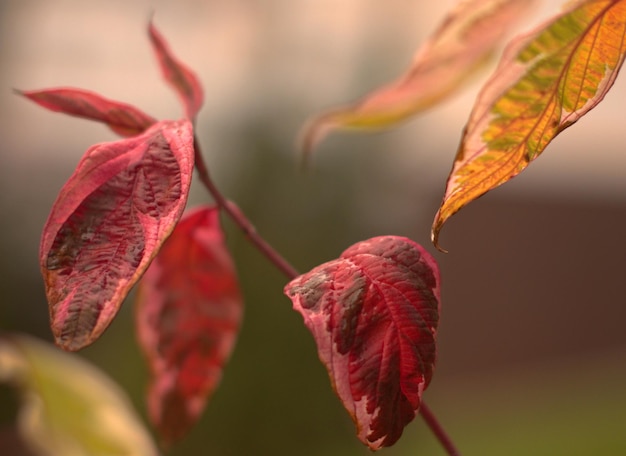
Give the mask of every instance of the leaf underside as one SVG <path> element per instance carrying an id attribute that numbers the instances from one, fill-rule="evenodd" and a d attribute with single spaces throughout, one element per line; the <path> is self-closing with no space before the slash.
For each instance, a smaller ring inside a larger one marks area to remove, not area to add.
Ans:
<path id="1" fill-rule="evenodd" d="M 614 82 L 626 56 L 626 0 L 588 0 L 573 3 L 567 11 L 531 32 L 514 40 L 507 48 L 497 69 L 480 94 L 468 122 L 451 172 L 448 179 L 443 201 L 433 223 L 432 236 L 434 244 L 439 248 L 438 239 L 441 228 L 450 217 L 467 204 L 522 172 L 530 162 L 538 157 L 556 136 L 596 106 L 604 97 Z"/>
<path id="2" fill-rule="evenodd" d="M 392 445 L 399 439 L 405 426 L 414 418 L 420 405 L 422 393 L 431 380 L 436 356 L 435 338 L 439 312 L 439 275 L 438 268 L 432 256 L 419 245 L 409 239 L 395 236 L 381 236 L 357 243 L 342 253 L 339 258 L 321 265 L 295 279 L 285 287 L 285 292 L 292 300 L 294 309 L 301 313 L 316 342 L 320 359 L 327 368 L 334 389 L 356 425 L 359 439 L 373 450 Z"/>
<path id="3" fill-rule="evenodd" d="M 86 152 L 74 173 L 61 190 L 44 228 L 40 248 L 40 265 L 46 288 L 52 328 L 57 344 L 66 350 L 77 350 L 95 341 L 111 322 L 125 297 L 144 271 L 181 216 L 188 195 L 193 165 L 193 133 L 189 121 L 160 121 L 141 135 L 114 142 L 95 145 Z"/>
<path id="4" fill-rule="evenodd" d="M 137 335 L 151 369 L 152 377 L 148 395 L 149 417 L 157 429 L 164 444 L 168 445 L 184 437 L 202 412 L 208 399 L 219 384 L 224 366 L 233 350 L 242 315 L 242 302 L 233 262 L 224 241 L 216 207 L 201 207 L 184 215 L 140 281 L 137 302 Z"/>

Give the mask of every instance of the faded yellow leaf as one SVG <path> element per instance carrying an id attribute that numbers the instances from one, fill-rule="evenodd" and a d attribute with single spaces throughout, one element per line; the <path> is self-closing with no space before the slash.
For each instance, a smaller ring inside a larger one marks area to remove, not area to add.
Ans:
<path id="1" fill-rule="evenodd" d="M 66 353 L 51 345 L 27 336 L 13 336 L 0 338 L 0 382 L 9 382 L 19 387 L 22 400 L 18 423 L 20 431 L 31 448 L 36 454 L 44 456 L 156 456 L 158 452 L 149 434 L 141 422 L 125 393 L 103 373 L 76 355 Z"/>
<path id="2" fill-rule="evenodd" d="M 479 95 L 467 125 L 451 172 L 448 179 L 443 201 L 433 223 L 432 234 L 433 243 L 439 248 L 438 239 L 439 233 L 446 220 L 470 202 L 519 174 L 530 162 L 540 155 L 551 140 L 598 104 L 612 86 L 626 55 L 626 0 L 585 0 L 570 4 L 565 12 L 529 33 L 517 38 L 508 46 L 498 67 Z"/>
<path id="3" fill-rule="evenodd" d="M 409 70 L 397 80 L 372 92 L 354 105 L 340 107 L 315 117 L 302 129 L 302 147 L 306 158 L 314 146 L 331 131 L 337 129 L 381 129 L 393 126 L 415 114 L 441 101 L 461 86 L 488 58 L 515 21 L 533 4 L 535 0 L 466 0 L 461 2 L 444 20 L 435 32 L 418 51 Z"/>

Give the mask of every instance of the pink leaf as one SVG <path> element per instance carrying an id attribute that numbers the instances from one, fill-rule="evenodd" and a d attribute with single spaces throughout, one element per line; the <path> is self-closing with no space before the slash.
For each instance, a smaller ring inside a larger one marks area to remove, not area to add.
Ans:
<path id="1" fill-rule="evenodd" d="M 74 88 L 57 88 L 34 91 L 15 91 L 21 95 L 50 110 L 105 123 L 112 130 L 119 135 L 127 137 L 142 133 L 149 127 L 157 122 L 154 118 L 148 115 L 131 105 L 106 99 L 98 94 Z"/>
<path id="2" fill-rule="evenodd" d="M 189 119 L 194 120 L 202 105 L 204 96 L 202 88 L 194 72 L 178 60 L 174 56 L 162 36 L 151 22 L 148 29 L 150 39 L 159 62 L 162 73 L 165 79 L 174 89 L 181 99 L 185 108 L 186 115 Z"/>
<path id="3" fill-rule="evenodd" d="M 360 242 L 347 249 L 339 258 L 321 265 L 295 279 L 285 287 L 285 293 L 292 299 L 294 309 L 301 313 L 317 344 L 319 357 L 328 370 L 334 389 L 357 426 L 358 437 L 373 450 L 392 445 L 400 438 L 404 428 L 415 416 L 420 405 L 422 393 L 431 380 L 436 356 L 435 338 L 439 312 L 439 272 L 434 258 L 418 244 L 404 237 L 383 236 Z"/>
<path id="4" fill-rule="evenodd" d="M 183 212 L 189 190 L 193 165 L 193 134 L 191 124 L 188 120 L 159 122 L 140 135 L 118 141 L 93 146 L 85 154 L 74 173 L 61 190 L 44 228 L 40 248 L 40 266 L 44 278 L 51 320 L 51 326 L 58 345 L 67 350 L 77 350 L 95 341 L 111 322 L 128 292 L 144 272 L 164 241 L 169 235 Z"/>
<path id="5" fill-rule="evenodd" d="M 396 125 L 440 102 L 459 90 L 479 68 L 483 66 L 503 38 L 535 0 L 465 0 L 459 2 L 418 51 L 409 69 L 396 80 L 373 91 L 354 104 L 336 108 L 315 117 L 305 126 L 302 135 L 302 145 L 305 160 L 309 156 L 315 145 L 334 129 L 350 130 L 385 129 Z"/>
<path id="6" fill-rule="evenodd" d="M 223 368 L 233 349 L 242 314 L 242 301 L 232 260 L 224 241 L 216 208 L 202 207 L 185 215 L 148 269 L 140 282 L 137 306 L 137 331 L 141 345 L 151 367 L 152 379 L 148 397 L 149 416 L 167 445 L 183 437 L 200 416 L 208 399 L 219 384 Z"/>

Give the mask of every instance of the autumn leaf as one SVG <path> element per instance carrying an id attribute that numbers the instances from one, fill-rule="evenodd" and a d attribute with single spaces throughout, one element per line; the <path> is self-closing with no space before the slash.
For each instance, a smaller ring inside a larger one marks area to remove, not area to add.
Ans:
<path id="1" fill-rule="evenodd" d="M 61 190 L 44 228 L 40 248 L 40 266 L 45 283 L 52 328 L 57 344 L 66 350 L 77 350 L 95 341 L 111 322 L 128 292 L 141 276 L 181 216 L 188 196 L 193 166 L 193 135 L 190 121 L 160 121 L 140 135 L 114 142 L 95 145 L 86 152 L 74 173 Z"/>
<path id="2" fill-rule="evenodd" d="M 439 233 L 444 223 L 455 213 L 470 202 L 521 173 L 530 162 L 538 157 L 555 136 L 574 123 L 601 101 L 613 84 L 626 56 L 626 0 L 590 0 L 573 3 L 567 11 L 531 32 L 514 40 L 507 48 L 496 71 L 480 93 L 467 125 L 448 180 L 442 204 L 435 218 L 432 230 L 433 243 L 438 247 Z"/>
<path id="3" fill-rule="evenodd" d="M 24 335 L 12 335 L 0 338 L 0 382 L 7 382 L 17 387 L 22 394 L 18 420 L 18 427 L 25 441 L 39 456 L 156 456 L 158 452 L 150 436 L 123 390 L 101 371 L 74 354 L 65 353 L 51 345 Z"/>
<path id="4" fill-rule="evenodd" d="M 242 301 L 233 263 L 224 241 L 216 207 L 201 207 L 184 215 L 140 281 L 137 305 L 137 332 L 141 346 L 151 367 L 152 378 L 148 396 L 149 416 L 166 445 L 183 437 L 200 416 L 208 399 L 219 384 L 223 367 L 233 350 L 242 314 Z"/>
<path id="5" fill-rule="evenodd" d="M 534 0 L 468 0 L 462 2 L 447 16 L 434 33 L 418 51 L 410 68 L 397 80 L 372 92 L 353 105 L 337 108 L 312 119 L 304 129 L 301 135 L 305 160 L 315 145 L 334 129 L 381 129 L 391 127 L 439 102 L 458 90 L 469 77 L 486 62 L 503 37 L 526 10 L 533 4 Z"/>
<path id="6" fill-rule="evenodd" d="M 436 356 L 436 334 L 439 311 L 439 272 L 434 258 L 418 244 L 406 238 L 394 236 L 381 236 L 357 243 L 349 248 L 337 259 L 321 265 L 291 281 L 285 288 L 285 293 L 292 299 L 294 309 L 301 313 L 316 342 L 320 359 L 327 368 L 334 389 L 355 423 L 360 440 L 374 450 L 391 445 L 399 439 L 405 426 L 414 418 L 420 406 L 422 394 L 431 380 Z"/>
<path id="7" fill-rule="evenodd" d="M 182 63 L 174 56 L 165 40 L 155 27 L 151 21 L 148 28 L 149 37 L 158 60 L 163 76 L 179 96 L 184 106 L 187 118 L 193 121 L 202 106 L 204 97 L 202 88 L 195 73 Z"/>
<path id="8" fill-rule="evenodd" d="M 95 93 L 73 88 L 57 88 L 33 91 L 15 91 L 19 94 L 50 110 L 104 123 L 117 134 L 126 137 L 139 134 L 158 121 L 133 106 L 123 103 L 109 100 Z"/>

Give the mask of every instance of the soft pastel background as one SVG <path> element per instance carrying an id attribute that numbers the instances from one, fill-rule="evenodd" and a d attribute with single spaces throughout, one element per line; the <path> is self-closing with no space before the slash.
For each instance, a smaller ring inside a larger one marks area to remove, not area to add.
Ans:
<path id="1" fill-rule="evenodd" d="M 176 98 L 161 81 L 144 30 L 150 14 L 177 54 L 196 70 L 205 88 L 206 104 L 199 118 L 199 135 L 210 170 L 226 195 L 238 203 L 263 235 L 302 271 L 334 257 L 353 242 L 381 234 L 407 235 L 429 247 L 429 230 L 464 124 L 485 72 L 464 93 L 391 132 L 363 135 L 334 134 L 318 148 L 311 173 L 300 173 L 294 144 L 300 127 L 312 112 L 355 99 L 401 73 L 409 64 L 413 53 L 455 1 L 385 0 L 162 0 L 2 0 L 0 10 L 0 331 L 23 331 L 49 340 L 47 309 L 37 263 L 39 234 L 54 198 L 83 153 L 92 143 L 115 139 L 104 126 L 50 113 L 14 95 L 11 90 L 74 85 L 135 104 L 156 117 L 171 118 L 182 114 Z M 626 318 L 624 284 L 626 257 L 626 169 L 624 107 L 626 76 L 621 76 L 603 104 L 552 143 L 546 154 L 515 180 L 470 205 L 445 227 L 440 241 L 451 253 L 436 255 L 442 267 L 443 293 L 439 365 L 425 398 L 465 455 L 626 455 Z M 236 259 L 246 300 L 245 323 L 231 363 L 203 418 L 186 441 L 172 449 L 171 455 L 365 455 L 369 453 L 355 438 L 353 426 L 332 392 L 309 334 L 281 291 L 286 280 L 226 221 L 229 242 Z M 79 354 L 100 366 L 124 387 L 142 414 L 146 371 L 133 336 L 131 301 L 102 339 Z M 389 455 L 441 455 L 438 444 L 418 417 Z M 20 455 L 10 447 L 17 398 L 9 388 L 0 386 L 0 454 Z M 550 1 L 524 24 L 555 11 L 560 2 Z M 191 205 L 208 201 L 203 188 L 193 189 Z"/>

